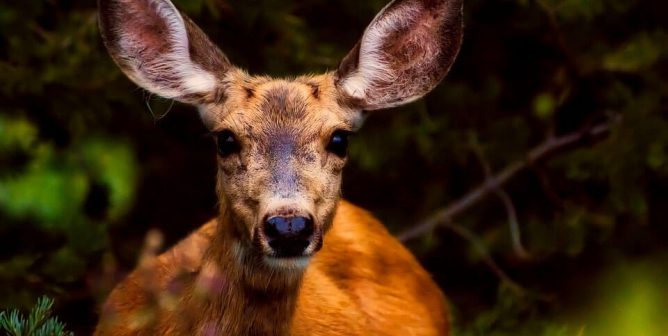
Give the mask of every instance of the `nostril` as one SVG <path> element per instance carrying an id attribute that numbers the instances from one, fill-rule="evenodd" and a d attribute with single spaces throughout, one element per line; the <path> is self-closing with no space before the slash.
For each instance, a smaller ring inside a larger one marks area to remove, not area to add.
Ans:
<path id="1" fill-rule="evenodd" d="M 292 257 L 301 256 L 310 244 L 313 237 L 314 229 L 313 220 L 307 217 L 293 216 L 275 216 L 265 220 L 264 227 L 264 235 L 266 239 L 266 243 L 271 247 L 273 256 L 276 257 Z"/>
<path id="2" fill-rule="evenodd" d="M 298 216 L 287 217 L 281 216 L 277 216 L 269 218 L 265 222 L 264 232 L 268 239 L 283 239 L 287 238 L 298 239 L 307 239 L 313 234 L 313 224 L 310 218 Z"/>

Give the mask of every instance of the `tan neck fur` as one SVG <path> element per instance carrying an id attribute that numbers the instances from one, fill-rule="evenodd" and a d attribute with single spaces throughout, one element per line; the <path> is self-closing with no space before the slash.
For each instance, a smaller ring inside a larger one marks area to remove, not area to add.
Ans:
<path id="1" fill-rule="evenodd" d="M 188 328 L 196 334 L 209 335 L 289 335 L 290 326 L 304 272 L 300 270 L 289 271 L 273 269 L 264 263 L 261 256 L 243 244 L 236 235 L 231 220 L 224 210 L 222 211 L 214 237 L 208 250 L 205 254 L 200 271 L 191 287 L 191 295 L 187 297 L 184 307 L 188 307 L 185 314 L 195 314 L 189 320 L 198 322 Z"/>

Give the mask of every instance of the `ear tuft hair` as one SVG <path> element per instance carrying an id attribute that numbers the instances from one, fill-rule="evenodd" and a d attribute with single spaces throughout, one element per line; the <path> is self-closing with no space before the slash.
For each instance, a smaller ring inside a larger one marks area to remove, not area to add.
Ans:
<path id="1" fill-rule="evenodd" d="M 195 104 L 205 103 L 219 95 L 216 91 L 225 72 L 232 67 L 225 56 L 190 19 L 181 14 L 169 0 L 99 0 L 99 22 L 104 43 L 113 59 L 130 79 L 143 88 L 164 97 Z"/>
<path id="2" fill-rule="evenodd" d="M 463 27 L 462 0 L 394 0 L 381 10 L 367 28 L 361 39 L 341 63 L 337 72 L 337 84 L 343 97 L 350 105 L 367 110 L 380 109 L 404 104 L 420 98 L 431 90 L 444 78 L 454 61 L 461 45 Z"/>

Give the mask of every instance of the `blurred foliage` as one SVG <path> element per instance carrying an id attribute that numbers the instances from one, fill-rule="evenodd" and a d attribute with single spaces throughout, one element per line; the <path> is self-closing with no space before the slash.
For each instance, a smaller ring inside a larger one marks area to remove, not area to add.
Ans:
<path id="1" fill-rule="evenodd" d="M 51 309 L 53 305 L 53 300 L 44 296 L 38 299 L 37 302 L 30 312 L 27 318 L 23 316 L 15 309 L 8 313 L 5 311 L 0 312 L 0 329 L 8 336 L 74 336 L 71 332 L 65 331 L 65 325 L 56 318 L 51 316 Z"/>
<path id="2" fill-rule="evenodd" d="M 524 289 L 515 292 L 486 267 L 478 250 L 446 228 L 436 229 L 410 245 L 451 299 L 459 335 L 668 335 L 667 323 L 659 314 L 666 311 L 668 228 L 668 107 L 668 3 L 661 0 L 467 0 L 464 47 L 447 80 L 425 99 L 404 108 L 374 114 L 354 141 L 344 183 L 344 196 L 376 213 L 396 233 L 461 197 L 484 180 L 484 172 L 471 144 L 473 138 L 493 172 L 521 159 L 545 138 L 616 120 L 609 135 L 591 138 L 535 163 L 504 186 L 518 214 L 522 238 L 532 258 L 515 256 L 503 204 L 492 196 L 456 220 L 477 234 L 501 268 Z M 0 285 L 0 307 L 28 306 L 43 292 L 59 299 L 58 313 L 76 332 L 89 333 L 96 320 L 95 308 L 122 274 L 132 268 L 145 232 L 154 226 L 164 231 L 168 242 L 174 242 L 215 214 L 214 151 L 193 109 L 145 94 L 125 78 L 107 56 L 98 35 L 94 2 L 81 0 L 0 2 Z M 236 64 L 253 72 L 281 76 L 333 70 L 385 1 L 263 0 L 182 0 L 174 2 L 200 25 Z"/>

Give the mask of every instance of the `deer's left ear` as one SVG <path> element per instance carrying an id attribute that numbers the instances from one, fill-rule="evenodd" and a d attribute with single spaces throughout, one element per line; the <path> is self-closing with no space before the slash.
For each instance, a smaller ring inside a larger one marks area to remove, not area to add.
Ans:
<path id="1" fill-rule="evenodd" d="M 354 48 L 342 61 L 336 73 L 337 86 L 342 99 L 349 105 L 366 110 L 372 110 L 401 105 L 420 98 L 431 90 L 444 78 L 454 61 L 461 45 L 463 26 L 462 12 L 463 0 L 394 0 L 382 9 L 367 28 L 361 39 Z"/>

